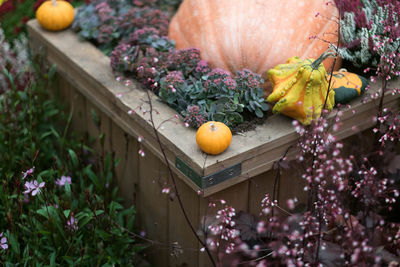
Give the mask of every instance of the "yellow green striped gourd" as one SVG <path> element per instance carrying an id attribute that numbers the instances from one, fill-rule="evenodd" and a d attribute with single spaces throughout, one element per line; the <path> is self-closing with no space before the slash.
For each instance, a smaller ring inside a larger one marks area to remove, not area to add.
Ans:
<path id="1" fill-rule="evenodd" d="M 273 92 L 268 96 L 267 101 L 275 104 L 273 108 L 273 113 L 281 113 L 297 120 L 305 125 L 309 125 L 311 121 L 320 117 L 326 99 L 325 109 L 332 110 L 334 104 L 334 90 L 328 90 L 328 82 L 326 79 L 326 71 L 322 61 L 332 54 L 331 52 L 324 52 L 317 60 L 309 59 L 303 60 L 297 57 L 289 58 L 285 64 L 280 64 L 269 70 L 267 74 L 273 86 Z"/>
<path id="2" fill-rule="evenodd" d="M 354 73 L 348 72 L 344 69 L 333 72 L 331 84 L 331 88 L 335 91 L 335 104 L 345 104 L 349 102 L 353 99 L 363 94 L 368 84 L 368 80 L 361 76 Z M 329 76 L 327 78 L 329 81 Z"/>

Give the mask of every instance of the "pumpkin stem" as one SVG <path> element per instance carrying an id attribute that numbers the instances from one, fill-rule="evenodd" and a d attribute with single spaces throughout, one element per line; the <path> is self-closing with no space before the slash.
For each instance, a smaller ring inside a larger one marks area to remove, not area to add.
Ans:
<path id="1" fill-rule="evenodd" d="M 217 128 L 214 123 L 210 123 L 210 127 L 212 131 L 216 131 L 216 127 Z"/>
<path id="2" fill-rule="evenodd" d="M 333 57 L 337 54 L 334 52 L 330 50 L 332 49 L 329 49 L 324 52 L 313 62 L 311 64 L 312 69 L 314 70 L 318 69 L 318 68 L 322 62 L 323 61 L 329 57 Z"/>
<path id="3" fill-rule="evenodd" d="M 57 0 L 52 0 L 52 4 L 53 6 L 57 6 Z"/>

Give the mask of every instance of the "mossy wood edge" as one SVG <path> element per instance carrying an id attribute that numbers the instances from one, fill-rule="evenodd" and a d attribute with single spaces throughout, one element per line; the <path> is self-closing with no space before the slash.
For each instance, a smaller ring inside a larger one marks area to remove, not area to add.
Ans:
<path id="1" fill-rule="evenodd" d="M 180 123 L 176 124 L 177 120 L 165 122 L 158 130 L 161 141 L 167 153 L 168 159 L 173 169 L 183 181 L 196 191 L 202 188 L 205 197 L 228 188 L 243 181 L 272 169 L 274 162 L 280 159 L 287 149 L 296 142 L 297 136 L 289 118 L 279 115 L 273 115 L 267 119 L 263 125 L 258 125 L 256 129 L 233 137 L 230 147 L 222 154 L 215 156 L 203 154 L 196 145 L 195 136 L 195 130 L 185 127 Z M 162 160 L 162 154 L 151 125 L 148 112 L 144 114 L 136 108 L 141 106 L 148 111 L 147 97 L 146 93 L 140 84 L 135 82 L 129 87 L 124 86 L 121 82 L 116 81 L 110 67 L 110 59 L 89 42 L 80 40 L 76 34 L 71 30 L 54 33 L 42 29 L 36 20 L 32 20 L 27 23 L 30 37 L 30 44 L 34 51 L 43 52 L 50 63 L 56 64 L 58 73 L 75 85 L 79 91 L 126 132 L 134 137 L 143 136 L 145 141 L 142 145 Z M 350 102 L 351 107 L 343 109 L 342 128 L 334 135 L 340 139 L 353 135 L 374 125 L 372 117 L 376 113 L 379 103 L 379 99 L 370 100 L 366 103 L 362 103 L 362 97 Z M 202 178 L 211 176 L 233 166 L 241 164 L 241 174 L 225 180 L 214 185 L 201 187 L 178 170 L 176 166 L 177 158 L 184 162 L 195 173 Z M 155 125 L 159 125 L 164 121 L 172 119 L 176 112 L 165 104 L 159 101 L 157 95 L 151 94 L 154 109 L 160 114 L 154 116 Z M 396 110 L 400 110 L 400 97 L 387 92 L 383 105 Z M 372 84 L 368 92 L 371 94 L 379 89 L 380 83 Z M 390 83 L 389 88 L 400 88 L 400 80 L 396 80 Z M 130 109 L 136 109 L 136 115 L 127 114 Z M 289 156 L 293 156 L 296 152 L 292 150 Z M 335 109 L 331 115 L 335 115 Z M 121 97 L 116 96 L 121 93 Z"/>

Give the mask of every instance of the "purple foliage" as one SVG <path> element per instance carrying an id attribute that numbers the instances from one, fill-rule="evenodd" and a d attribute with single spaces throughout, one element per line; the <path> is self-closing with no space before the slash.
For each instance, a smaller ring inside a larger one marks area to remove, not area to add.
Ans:
<path id="1" fill-rule="evenodd" d="M 255 73 L 248 69 L 244 69 L 241 71 L 237 71 L 235 79 L 238 87 L 242 89 L 252 88 L 257 89 L 255 88 L 260 88 L 264 81 L 261 77 L 261 75 Z"/>
<path id="2" fill-rule="evenodd" d="M 120 43 L 112 52 L 110 57 L 111 63 L 111 67 L 114 71 L 119 72 L 131 72 L 135 71 L 135 61 L 137 57 L 138 52 L 136 46 L 132 46 L 129 44 L 124 43 Z"/>
<path id="3" fill-rule="evenodd" d="M 145 56 L 140 59 L 136 64 L 136 70 L 137 76 L 140 82 L 152 89 L 158 88 L 157 82 L 155 78 L 160 76 L 161 72 L 166 71 L 167 69 L 168 59 L 169 53 L 165 52 L 160 52 L 153 48 L 151 47 L 146 49 Z"/>
<path id="4" fill-rule="evenodd" d="M 194 128 L 198 128 L 208 120 L 207 117 L 208 117 L 207 114 L 201 111 L 199 106 L 195 105 L 190 105 L 192 106 L 188 106 L 186 111 L 182 112 L 184 122 L 188 124 L 190 126 Z"/>
<path id="5" fill-rule="evenodd" d="M 132 8 L 122 15 L 118 20 L 117 24 L 120 31 L 124 33 L 129 33 L 137 29 L 140 29 L 146 27 L 151 27 L 157 29 L 159 32 L 160 36 L 167 36 L 168 34 L 169 17 L 167 13 L 162 12 L 161 10 L 155 9 L 148 7 L 144 7 L 142 8 Z"/>
<path id="6" fill-rule="evenodd" d="M 199 60 L 195 69 L 195 72 L 201 75 L 206 75 L 211 72 L 212 69 L 211 68 L 208 62 L 209 61 L 204 60 Z"/>
<path id="7" fill-rule="evenodd" d="M 218 68 L 214 68 L 209 74 L 208 78 L 204 83 L 204 87 L 205 91 L 213 91 L 222 89 L 223 90 L 235 90 L 236 88 L 236 83 L 229 72 L 225 70 Z"/>
<path id="8" fill-rule="evenodd" d="M 159 30 L 156 29 L 152 27 L 143 27 L 143 28 L 135 30 L 133 33 L 129 35 L 128 40 L 129 43 L 136 44 L 140 42 L 140 40 L 143 40 L 147 38 L 152 37 L 156 38 L 159 37 L 160 33 Z"/>
<path id="9" fill-rule="evenodd" d="M 169 63 L 169 68 L 173 69 L 182 70 L 183 74 L 186 76 L 196 69 L 197 66 L 201 59 L 200 56 L 200 51 L 196 48 L 186 48 L 188 49 L 183 49 L 172 51 L 168 59 Z"/>

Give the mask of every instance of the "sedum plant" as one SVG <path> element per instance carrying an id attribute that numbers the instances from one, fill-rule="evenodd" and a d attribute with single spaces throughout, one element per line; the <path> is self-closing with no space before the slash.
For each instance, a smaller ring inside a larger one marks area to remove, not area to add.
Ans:
<path id="1" fill-rule="evenodd" d="M 268 105 L 264 101 L 263 79 L 249 70 L 243 70 L 233 74 L 221 69 L 214 69 L 209 66 L 208 62 L 201 60 L 200 51 L 195 48 L 176 50 L 174 41 L 167 38 L 169 18 L 167 14 L 156 7 L 160 8 L 179 3 L 179 1 L 133 1 L 133 7 L 125 8 L 123 13 L 116 19 L 114 15 L 120 12 L 122 3 L 118 6 L 112 5 L 112 0 L 95 2 L 83 8 L 78 15 L 74 25 L 80 35 L 90 40 L 95 40 L 99 38 L 97 34 L 102 21 L 107 25 L 116 23 L 118 32 L 113 40 L 112 34 L 107 34 L 112 38 L 99 47 L 107 47 L 111 44 L 114 48 L 110 54 L 112 69 L 117 73 L 126 77 L 133 77 L 160 96 L 161 100 L 165 102 L 181 114 L 185 123 L 192 127 L 197 128 L 205 121 L 210 120 L 220 121 L 232 127 L 243 122 L 244 112 L 262 118 L 268 109 Z M 86 34 L 94 31 L 96 35 Z"/>
<path id="2" fill-rule="evenodd" d="M 172 71 L 160 80 L 159 97 L 171 106 L 183 116 L 185 122 L 194 128 L 198 128 L 204 120 L 211 120 L 223 122 L 229 126 L 233 127 L 243 122 L 243 113 L 245 109 L 249 112 L 254 113 L 259 117 L 263 117 L 264 111 L 268 110 L 268 106 L 264 101 L 262 84 L 263 80 L 259 75 L 255 74 L 248 70 L 244 70 L 237 73 L 234 77 L 228 72 L 219 68 L 211 69 L 208 65 L 208 63 L 200 59 L 200 52 L 196 49 L 191 48 L 184 50 L 179 50 L 171 54 L 169 58 L 169 68 L 176 69 L 180 71 Z"/>
<path id="3" fill-rule="evenodd" d="M 168 31 L 169 14 L 158 9 L 146 6 L 140 7 L 134 7 L 130 1 L 115 1 L 111 0 L 105 1 L 101 1 L 97 0 L 83 6 L 79 9 L 72 27 L 80 36 L 93 42 L 106 54 L 110 54 L 114 47 L 118 45 L 120 41 L 130 39 L 129 35 L 142 28 L 151 27 L 157 29 L 161 36 L 167 35 Z"/>

